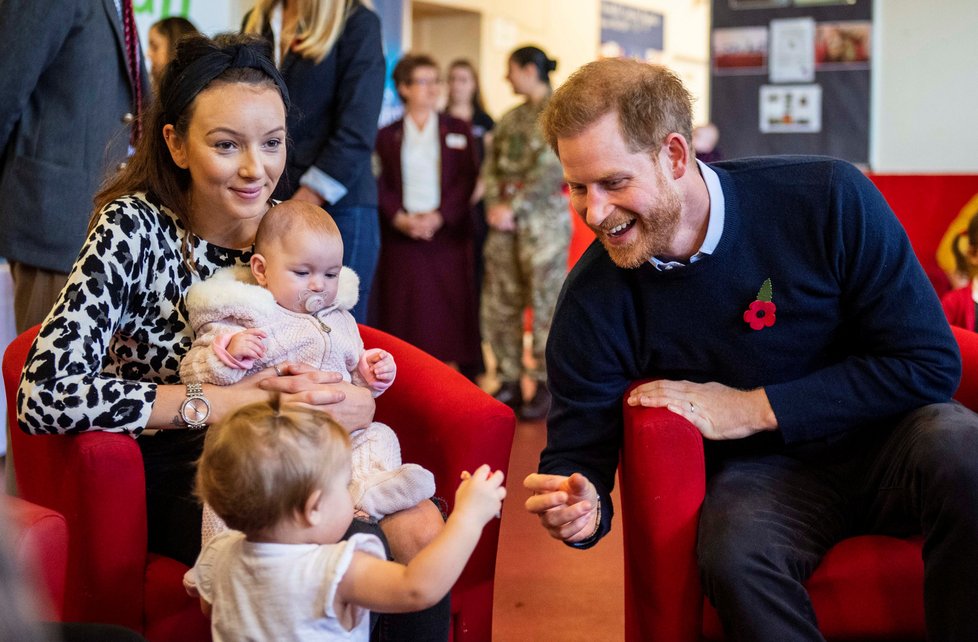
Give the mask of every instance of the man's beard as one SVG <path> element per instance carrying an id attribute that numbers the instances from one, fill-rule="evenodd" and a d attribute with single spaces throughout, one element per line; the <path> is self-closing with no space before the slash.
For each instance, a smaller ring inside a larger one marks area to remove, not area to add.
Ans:
<path id="1" fill-rule="evenodd" d="M 601 224 L 598 234 L 610 257 L 617 266 L 627 269 L 637 268 L 654 257 L 667 253 L 678 229 L 681 217 L 682 205 L 680 196 L 673 185 L 667 183 L 660 169 L 657 182 L 658 201 L 641 213 L 618 209 Z M 634 230 L 628 231 L 636 234 L 636 239 L 628 245 L 617 245 L 610 242 L 608 232 L 617 226 L 633 219 Z"/>

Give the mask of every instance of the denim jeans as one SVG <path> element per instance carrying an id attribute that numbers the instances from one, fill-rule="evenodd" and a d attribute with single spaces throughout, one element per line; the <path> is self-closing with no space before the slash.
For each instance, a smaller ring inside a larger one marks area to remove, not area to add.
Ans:
<path id="1" fill-rule="evenodd" d="M 705 593 L 717 608 L 729 640 L 823 640 L 804 584 L 828 549 L 845 536 L 868 533 L 904 536 L 922 532 L 925 570 L 924 600 L 928 638 L 936 640 L 978 640 L 978 459 L 978 416 L 956 402 L 926 406 L 908 414 L 889 431 L 868 429 L 857 436 L 858 448 L 799 457 L 786 454 L 732 458 L 721 463 L 709 481 L 699 524 L 698 559 Z"/>
<path id="2" fill-rule="evenodd" d="M 358 304 L 351 311 L 355 319 L 363 324 L 367 317 L 367 310 L 372 282 L 374 277 L 380 250 L 380 231 L 378 211 L 376 207 L 348 206 L 346 207 L 327 207 L 340 231 L 344 246 L 344 265 L 356 272 L 360 280 Z"/>

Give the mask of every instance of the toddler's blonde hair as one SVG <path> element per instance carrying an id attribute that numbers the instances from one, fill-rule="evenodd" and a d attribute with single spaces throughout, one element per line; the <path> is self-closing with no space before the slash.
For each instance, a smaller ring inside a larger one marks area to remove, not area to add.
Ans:
<path id="1" fill-rule="evenodd" d="M 248 534 L 260 532 L 303 512 L 307 501 L 314 491 L 321 489 L 339 474 L 350 474 L 350 441 L 347 433 L 327 412 L 292 403 L 283 403 L 277 394 L 271 401 L 249 404 L 235 411 L 226 419 L 208 430 L 196 473 L 196 493 L 200 499 L 207 502 L 229 527 Z"/>

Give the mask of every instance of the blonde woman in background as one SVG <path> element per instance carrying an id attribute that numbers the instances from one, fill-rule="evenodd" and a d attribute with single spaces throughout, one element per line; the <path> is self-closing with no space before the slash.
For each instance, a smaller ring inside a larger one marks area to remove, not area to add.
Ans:
<path id="1" fill-rule="evenodd" d="M 286 81 L 294 106 L 288 117 L 289 145 L 286 169 L 274 196 L 279 199 L 296 198 L 326 208 L 340 228 L 345 249 L 344 264 L 354 270 L 360 278 L 359 302 L 351 312 L 360 323 L 364 321 L 380 245 L 376 184 L 371 172 L 371 159 L 382 101 L 385 72 L 380 21 L 368 0 L 260 0 L 245 18 L 244 31 L 263 35 L 274 43 L 276 63 Z"/>

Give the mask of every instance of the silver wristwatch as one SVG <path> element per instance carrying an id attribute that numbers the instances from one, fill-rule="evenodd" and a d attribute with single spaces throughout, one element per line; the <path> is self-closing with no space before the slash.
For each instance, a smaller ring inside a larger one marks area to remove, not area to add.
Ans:
<path id="1" fill-rule="evenodd" d="M 179 414 L 180 418 L 187 427 L 191 429 L 198 430 L 206 428 L 206 423 L 211 411 L 211 407 L 209 401 L 204 397 L 202 384 L 196 383 L 191 383 L 186 385 L 187 393 L 187 398 L 181 403 Z"/>

